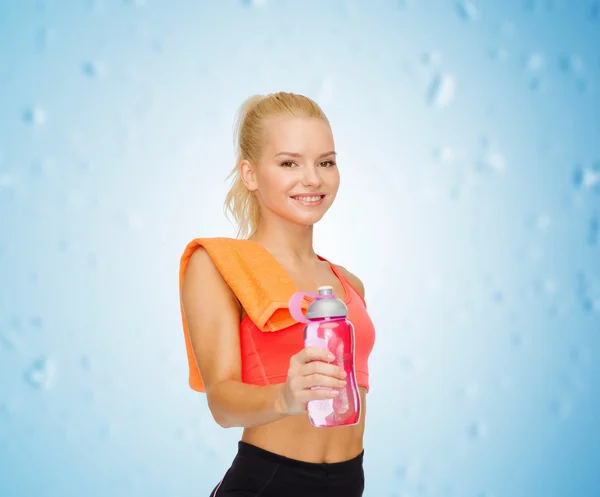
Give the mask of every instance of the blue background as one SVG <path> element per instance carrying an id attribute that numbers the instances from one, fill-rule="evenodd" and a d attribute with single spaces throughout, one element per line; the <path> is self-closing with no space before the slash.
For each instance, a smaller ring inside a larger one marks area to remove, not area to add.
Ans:
<path id="1" fill-rule="evenodd" d="M 598 497 L 600 492 L 600 2 L 592 0 L 332 1 L 2 0 L 0 6 L 0 489 L 2 497 L 53 496 L 207 496 L 234 457 L 241 429 L 221 429 L 211 418 L 204 395 L 189 390 L 178 294 L 178 261 L 187 242 L 197 236 L 234 236 L 234 227 L 223 217 L 226 177 L 233 165 L 232 128 L 235 111 L 248 95 L 284 90 L 307 94 L 321 103 L 333 126 L 343 184 L 335 204 L 315 229 L 315 250 L 361 277 L 378 337 L 370 360 L 371 384 L 365 441 L 366 497 L 462 496 L 479 497 Z"/>

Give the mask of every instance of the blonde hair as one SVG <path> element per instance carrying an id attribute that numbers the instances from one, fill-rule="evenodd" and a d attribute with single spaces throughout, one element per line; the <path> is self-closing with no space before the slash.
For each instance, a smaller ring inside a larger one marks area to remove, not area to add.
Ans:
<path id="1" fill-rule="evenodd" d="M 260 157 L 263 141 L 262 124 L 264 119 L 270 117 L 291 116 L 315 118 L 323 119 L 329 125 L 329 121 L 320 106 L 309 97 L 293 93 L 280 92 L 264 95 L 254 95 L 246 99 L 241 106 L 236 116 L 234 128 L 234 146 L 236 151 L 237 159 L 235 166 L 226 179 L 233 177 L 230 188 L 226 196 L 224 207 L 225 216 L 229 218 L 228 213 L 233 217 L 238 229 L 236 238 L 247 238 L 255 232 L 260 218 L 260 206 L 254 193 L 248 190 L 241 179 L 240 170 L 240 165 L 243 160 L 247 160 L 255 164 Z"/>

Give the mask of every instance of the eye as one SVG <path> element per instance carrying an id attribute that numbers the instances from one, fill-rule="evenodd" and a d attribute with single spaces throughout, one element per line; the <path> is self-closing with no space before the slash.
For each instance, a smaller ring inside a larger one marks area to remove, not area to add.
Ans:
<path id="1" fill-rule="evenodd" d="M 336 165 L 336 162 L 331 160 L 327 161 L 325 161 L 320 164 L 322 166 L 323 164 L 327 164 L 327 165 L 323 167 L 332 167 Z"/>
<path id="2" fill-rule="evenodd" d="M 291 165 L 295 165 L 296 164 L 292 161 L 285 161 L 280 164 L 283 167 L 291 167 Z"/>

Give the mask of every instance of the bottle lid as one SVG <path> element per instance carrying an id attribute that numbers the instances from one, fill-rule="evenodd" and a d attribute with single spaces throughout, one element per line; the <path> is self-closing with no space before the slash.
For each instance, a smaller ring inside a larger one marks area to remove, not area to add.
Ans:
<path id="1" fill-rule="evenodd" d="M 319 298 L 315 299 L 309 306 L 306 312 L 306 319 L 317 319 L 321 318 L 346 317 L 348 314 L 348 309 L 344 302 L 338 298 L 333 293 L 333 287 L 329 285 L 318 287 Z"/>

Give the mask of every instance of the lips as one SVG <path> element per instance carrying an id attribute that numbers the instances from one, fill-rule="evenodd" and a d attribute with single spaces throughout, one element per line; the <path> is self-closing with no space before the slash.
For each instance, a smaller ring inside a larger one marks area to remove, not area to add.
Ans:
<path id="1" fill-rule="evenodd" d="M 296 199 L 297 199 L 301 197 L 313 197 L 317 196 L 324 197 L 325 195 L 326 194 L 318 193 L 313 193 L 311 194 L 300 194 L 292 196 L 290 197 Z"/>
<path id="2" fill-rule="evenodd" d="M 314 194 L 309 196 L 301 195 L 290 197 L 297 202 L 297 203 L 306 207 L 312 208 L 320 206 L 323 204 L 323 200 L 325 195 Z M 311 198 L 315 198 L 318 200 L 301 200 L 307 197 Z"/>

